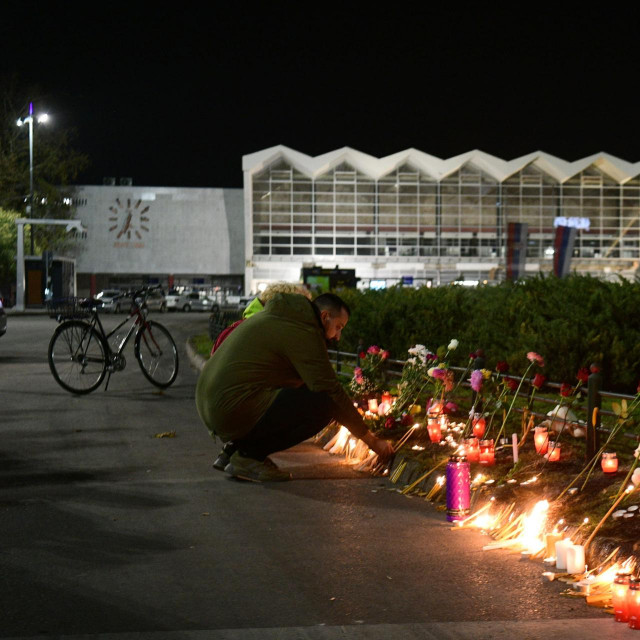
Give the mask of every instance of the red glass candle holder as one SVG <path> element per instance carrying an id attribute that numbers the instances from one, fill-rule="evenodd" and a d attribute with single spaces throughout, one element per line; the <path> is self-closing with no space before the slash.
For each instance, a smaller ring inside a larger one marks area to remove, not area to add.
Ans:
<path id="1" fill-rule="evenodd" d="M 631 629 L 640 629 L 640 580 L 636 579 L 630 579 L 629 587 L 627 593 L 628 625 Z"/>
<path id="2" fill-rule="evenodd" d="M 628 574 L 617 574 L 613 582 L 612 589 L 612 605 L 614 609 L 614 614 L 616 622 L 628 622 L 628 614 L 627 593 L 629 589 L 630 577 Z"/>
<path id="3" fill-rule="evenodd" d="M 479 439 L 474 436 L 470 437 L 464 441 L 464 447 L 465 453 L 464 453 L 469 463 L 477 463 L 480 459 Z"/>
<path id="4" fill-rule="evenodd" d="M 437 443 L 441 441 L 442 437 L 442 433 L 440 423 L 437 418 L 429 418 L 427 422 L 427 428 L 429 436 L 431 442 Z"/>
<path id="5" fill-rule="evenodd" d="M 488 440 L 481 440 L 479 443 L 479 461 L 481 465 L 490 466 L 495 464 L 495 454 L 494 439 Z"/>
<path id="6" fill-rule="evenodd" d="M 549 438 L 548 429 L 545 427 L 536 427 L 534 431 L 534 443 L 536 452 L 542 455 L 546 454 L 548 449 L 549 443 Z"/>
<path id="7" fill-rule="evenodd" d="M 478 414 L 475 414 L 472 420 L 473 435 L 477 438 L 481 439 L 484 435 L 486 427 L 486 421 L 484 417 Z"/>
<path id="8" fill-rule="evenodd" d="M 601 462 L 601 467 L 604 473 L 609 474 L 616 474 L 618 469 L 618 461 L 617 456 L 615 452 L 603 452 Z"/>
<path id="9" fill-rule="evenodd" d="M 547 454 L 549 462 L 555 462 L 560 461 L 561 449 L 561 445 L 556 442 L 552 441 L 548 444 Z"/>

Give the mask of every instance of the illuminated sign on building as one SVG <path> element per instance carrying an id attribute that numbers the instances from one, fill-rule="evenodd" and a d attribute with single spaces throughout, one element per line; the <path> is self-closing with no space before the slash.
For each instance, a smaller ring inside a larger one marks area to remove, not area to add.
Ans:
<path id="1" fill-rule="evenodd" d="M 574 228 L 581 230 L 589 231 L 590 227 L 590 219 L 582 217 L 556 217 L 554 220 L 554 227 L 558 227 L 563 226 Z"/>

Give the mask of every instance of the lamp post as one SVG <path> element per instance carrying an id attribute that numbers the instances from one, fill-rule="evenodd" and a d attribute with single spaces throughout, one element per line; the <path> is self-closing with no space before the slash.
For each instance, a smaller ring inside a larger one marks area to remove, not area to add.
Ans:
<path id="1" fill-rule="evenodd" d="M 29 194 L 29 203 L 26 208 L 27 214 L 30 217 L 33 213 L 33 200 L 34 196 L 33 173 L 33 127 L 34 117 L 37 119 L 38 123 L 44 123 L 48 121 L 49 117 L 46 113 L 34 116 L 33 111 L 33 103 L 29 103 L 29 116 L 17 120 L 17 126 L 21 127 L 27 123 L 29 126 L 29 173 L 30 177 Z M 33 256 L 34 250 L 34 246 L 33 227 L 31 227 L 30 239 L 31 245 L 31 253 Z"/>

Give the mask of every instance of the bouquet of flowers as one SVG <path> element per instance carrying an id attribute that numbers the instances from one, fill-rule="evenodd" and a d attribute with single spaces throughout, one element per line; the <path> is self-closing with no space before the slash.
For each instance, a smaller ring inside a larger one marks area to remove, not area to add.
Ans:
<path id="1" fill-rule="evenodd" d="M 381 392 L 386 384 L 386 362 L 389 356 L 389 352 L 376 345 L 371 345 L 364 354 L 364 352 L 359 354 L 361 359 L 360 366 L 356 367 L 350 385 L 350 389 L 354 396 L 363 399 L 371 395 Z"/>

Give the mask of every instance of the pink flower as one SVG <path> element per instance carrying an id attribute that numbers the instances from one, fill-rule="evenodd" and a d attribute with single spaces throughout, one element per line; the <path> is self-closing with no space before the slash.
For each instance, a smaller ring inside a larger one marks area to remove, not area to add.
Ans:
<path id="1" fill-rule="evenodd" d="M 456 403 L 450 401 L 445 404 L 444 411 L 447 414 L 452 414 L 458 411 L 458 407 Z"/>
<path id="2" fill-rule="evenodd" d="M 448 392 L 452 391 L 454 387 L 454 375 L 452 371 L 446 369 L 443 380 L 445 391 Z"/>
<path id="3" fill-rule="evenodd" d="M 390 354 L 389 351 L 385 350 L 383 350 L 380 355 L 381 355 L 382 359 L 384 360 L 388 358 L 389 358 Z"/>
<path id="4" fill-rule="evenodd" d="M 471 387 L 474 391 L 478 392 L 482 389 L 483 377 L 482 371 L 478 369 L 472 372 L 471 377 L 470 384 L 471 382 Z"/>
<path id="5" fill-rule="evenodd" d="M 432 372 L 432 377 L 438 379 L 444 380 L 446 376 L 446 371 L 443 369 L 439 368 L 435 368 Z"/>
<path id="6" fill-rule="evenodd" d="M 371 345 L 367 350 L 367 353 L 370 354 L 376 355 L 376 354 L 380 353 L 381 350 L 379 346 L 375 345 Z"/>
<path id="7" fill-rule="evenodd" d="M 545 365 L 543 357 L 538 354 L 534 352 L 527 352 L 527 357 L 530 362 L 536 362 L 540 367 L 544 367 Z"/>

